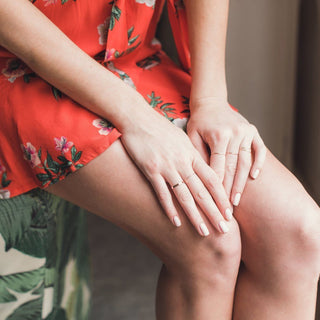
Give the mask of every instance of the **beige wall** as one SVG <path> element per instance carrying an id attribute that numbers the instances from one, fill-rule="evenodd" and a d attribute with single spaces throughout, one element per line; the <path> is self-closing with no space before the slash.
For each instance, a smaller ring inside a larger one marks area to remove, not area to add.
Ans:
<path id="1" fill-rule="evenodd" d="M 267 146 L 271 149 L 282 162 L 291 167 L 291 154 L 293 141 L 292 137 L 295 101 L 295 82 L 296 60 L 298 5 L 298 0 L 230 0 L 230 11 L 227 50 L 227 74 L 230 102 L 239 107 L 240 111 L 248 120 L 256 125 Z"/>
<path id="2" fill-rule="evenodd" d="M 267 146 L 273 151 L 282 162 L 291 167 L 291 161 L 294 101 L 295 95 L 295 83 L 298 6 L 298 0 L 230 0 L 230 12 L 227 49 L 227 77 L 230 102 L 240 109 L 240 111 L 248 120 L 256 125 Z M 163 20 L 158 34 L 164 48 L 170 56 L 176 58 L 175 50 L 172 46 L 173 41 L 168 35 L 170 31 L 166 19 Z"/>

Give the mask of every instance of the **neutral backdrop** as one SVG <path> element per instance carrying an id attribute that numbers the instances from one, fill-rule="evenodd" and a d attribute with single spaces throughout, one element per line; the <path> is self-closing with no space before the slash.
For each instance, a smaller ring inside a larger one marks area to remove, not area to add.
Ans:
<path id="1" fill-rule="evenodd" d="M 318 107 L 320 100 L 320 91 L 318 87 L 320 79 L 319 61 L 320 53 L 320 29 L 319 25 L 320 1 L 314 0 L 305 0 L 301 2 L 297 0 L 231 0 L 227 50 L 227 77 L 230 102 L 237 107 L 244 116 L 257 127 L 266 145 L 278 158 L 283 163 L 298 176 L 306 188 L 320 202 L 320 140 L 319 129 L 320 111 Z M 154 320 L 154 305 L 156 284 L 161 262 L 151 252 L 135 239 L 120 229 L 101 219 L 89 214 L 89 226 L 92 263 L 93 287 L 92 319 L 105 320 Z M 160 22 L 157 35 L 167 53 L 176 60 L 176 53 L 165 9 Z"/>

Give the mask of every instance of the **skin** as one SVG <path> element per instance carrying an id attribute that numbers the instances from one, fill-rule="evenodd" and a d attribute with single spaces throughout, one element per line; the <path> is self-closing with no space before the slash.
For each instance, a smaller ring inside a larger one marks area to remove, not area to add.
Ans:
<path id="1" fill-rule="evenodd" d="M 23 60 L 42 77 L 85 107 L 112 122 L 123 135 L 105 151 L 84 167 L 56 184 L 48 187 L 47 190 L 87 209 L 119 226 L 146 244 L 163 262 L 157 290 L 157 319 L 176 319 L 312 319 L 314 315 L 316 288 L 320 268 L 319 229 L 319 208 L 295 177 L 280 163 L 264 145 L 256 129 L 241 116 L 230 109 L 224 95 L 224 39 L 228 2 L 215 0 L 211 6 L 204 1 L 187 1 L 190 25 L 199 21 L 200 5 L 206 5 L 206 15 L 201 17 L 200 35 L 209 30 L 218 30 L 202 37 L 213 40 L 212 48 L 199 38 L 199 48 L 193 45 L 196 34 L 191 27 L 190 38 L 193 58 L 192 83 L 190 102 L 191 116 L 188 125 L 188 135 L 151 109 L 141 95 L 97 63 L 76 46 L 40 12 L 26 0 L 0 1 L 0 43 Z M 228 155 L 223 159 L 213 156 L 214 152 L 234 152 L 242 146 L 249 147 L 252 141 L 252 154 L 239 151 L 239 156 Z M 236 193 L 241 193 L 241 201 L 234 209 L 234 219 L 227 218 L 226 209 L 233 210 L 228 198 L 234 202 Z M 204 71 L 204 66 L 212 68 L 214 76 L 211 80 Z M 175 184 L 182 179 L 187 181 L 172 190 L 168 185 Z M 180 217 L 181 226 L 177 228 L 174 224 L 174 216 Z M 256 181 L 251 177 L 258 167 L 261 171 Z M 206 225 L 209 233 L 203 233 L 202 222 Z M 203 59 L 198 52 L 205 47 Z M 221 221 L 227 228 L 221 229 Z M 110 84 L 106 89 L 103 83 Z M 116 103 L 118 108 L 111 108 Z"/>

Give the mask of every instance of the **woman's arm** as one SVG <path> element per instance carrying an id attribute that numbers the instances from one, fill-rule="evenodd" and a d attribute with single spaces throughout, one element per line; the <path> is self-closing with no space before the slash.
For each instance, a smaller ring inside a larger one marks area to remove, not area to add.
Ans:
<path id="1" fill-rule="evenodd" d="M 250 172 L 251 178 L 256 179 L 262 167 L 266 154 L 266 148 L 255 126 L 251 124 L 240 114 L 231 109 L 228 102 L 225 69 L 225 53 L 229 0 L 184 0 L 185 2 L 188 25 L 189 42 L 191 59 L 191 72 L 192 80 L 190 100 L 190 106 L 191 116 L 187 126 L 188 135 L 195 146 L 205 159 L 220 177 L 227 193 L 234 205 L 238 205 Z M 211 151 L 208 153 L 207 145 Z"/>
<path id="2" fill-rule="evenodd" d="M 86 108 L 111 121 L 122 134 L 121 141 L 134 162 L 141 170 L 152 185 L 165 212 L 173 223 L 177 222 L 178 212 L 172 198 L 174 195 L 200 235 L 209 235 L 203 218 L 203 214 L 207 216 L 211 224 L 220 232 L 227 232 L 224 219 L 229 217 L 228 212 L 232 209 L 222 186 L 214 172 L 204 161 L 193 146 L 186 134 L 153 109 L 138 92 L 126 84 L 120 79 L 89 56 L 78 47 L 58 28 L 43 14 L 27 0 L 0 0 L 0 44 L 20 58 L 41 77 L 65 93 Z M 172 186 L 178 183 L 183 178 L 187 183 L 173 189 L 172 194 L 168 188 L 167 182 Z M 197 203 L 202 210 L 198 210 Z"/>
<path id="3" fill-rule="evenodd" d="M 222 100 L 227 100 L 227 89 L 225 71 L 225 53 L 229 0 L 184 0 L 185 4 L 188 23 L 189 42 L 192 68 L 191 67 L 192 79 L 190 102 L 191 107 L 195 107 L 192 102 L 208 97 L 215 97 Z"/>
<path id="4" fill-rule="evenodd" d="M 20 58 L 34 71 L 41 77 L 58 88 L 83 106 L 111 121 L 121 132 L 128 127 L 139 120 L 134 118 L 139 116 L 143 113 L 135 112 L 139 107 L 144 113 L 150 111 L 142 96 L 132 88 L 81 50 L 56 26 L 28 0 L 14 0 L 10 1 L 0 0 L 0 44 Z"/>

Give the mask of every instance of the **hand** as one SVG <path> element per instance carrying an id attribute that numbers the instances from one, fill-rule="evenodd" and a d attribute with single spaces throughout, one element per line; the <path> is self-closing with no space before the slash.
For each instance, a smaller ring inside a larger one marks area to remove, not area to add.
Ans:
<path id="1" fill-rule="evenodd" d="M 191 110 L 191 116 L 187 125 L 187 132 L 190 139 L 202 156 L 217 174 L 223 183 L 227 194 L 232 203 L 236 206 L 238 205 L 250 172 L 251 178 L 256 179 L 262 168 L 266 155 L 266 148 L 255 126 L 249 123 L 242 115 L 231 108 L 226 100 L 219 100 L 212 97 L 194 101 L 190 106 Z"/>
<path id="2" fill-rule="evenodd" d="M 225 220 L 232 220 L 232 206 L 229 201 L 222 185 L 218 177 L 209 165 L 204 161 L 199 153 L 194 147 L 185 132 L 173 124 L 164 117 L 152 109 L 151 112 L 146 112 L 144 121 L 139 121 L 141 125 L 135 125 L 122 131 L 121 141 L 130 156 L 146 177 L 150 181 L 163 208 L 172 223 L 177 226 L 181 225 L 181 221 L 172 197 L 175 196 L 185 213 L 200 235 L 206 236 L 210 233 L 197 207 L 197 204 L 212 224 L 219 232 L 223 233 L 228 231 L 228 227 Z M 167 183 L 172 187 L 172 194 L 169 189 Z M 181 180 L 185 182 L 180 184 Z"/>

